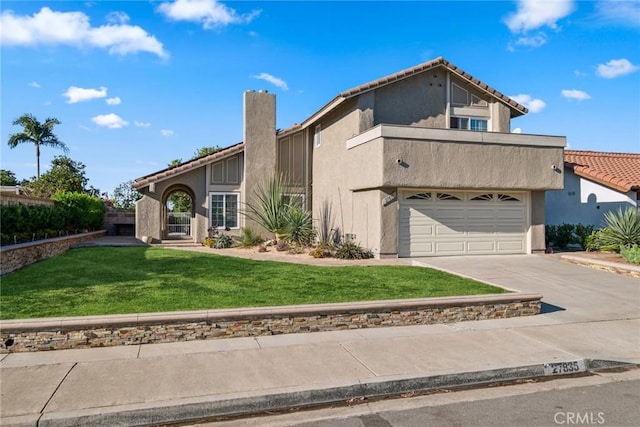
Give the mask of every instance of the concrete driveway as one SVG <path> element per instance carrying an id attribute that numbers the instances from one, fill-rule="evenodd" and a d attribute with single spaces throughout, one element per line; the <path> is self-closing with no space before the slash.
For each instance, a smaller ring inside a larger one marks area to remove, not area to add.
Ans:
<path id="1" fill-rule="evenodd" d="M 418 258 L 411 259 L 413 263 L 438 269 L 516 290 L 541 293 L 543 297 L 543 316 L 537 316 L 543 324 L 634 319 L 640 318 L 640 280 L 610 272 L 597 270 L 567 262 L 556 256 L 542 255 L 512 255 L 508 256 L 485 256 Z"/>

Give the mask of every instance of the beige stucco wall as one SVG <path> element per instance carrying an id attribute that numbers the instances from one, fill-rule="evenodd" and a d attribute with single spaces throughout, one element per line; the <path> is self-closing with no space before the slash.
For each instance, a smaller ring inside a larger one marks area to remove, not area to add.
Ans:
<path id="1" fill-rule="evenodd" d="M 335 222 L 334 227 L 339 227 L 342 233 L 354 233 L 359 241 L 362 233 L 355 233 L 354 226 L 352 209 L 354 204 L 348 177 L 350 173 L 349 169 L 367 170 L 368 165 L 362 163 L 352 164 L 346 161 L 346 156 L 344 142 L 348 138 L 359 133 L 361 116 L 355 100 L 345 101 L 342 107 L 323 119 L 320 123 L 322 130 L 320 147 L 313 147 L 312 188 L 312 197 L 313 215 L 316 220 L 319 216 L 319 208 L 325 200 L 329 202 L 332 210 L 335 214 Z M 310 132 L 313 132 L 313 125 Z"/>
<path id="2" fill-rule="evenodd" d="M 390 139 L 375 142 L 382 145 L 382 154 L 384 159 L 381 186 L 417 187 L 424 186 L 436 188 L 501 189 L 554 189 L 563 188 L 562 175 L 557 173 L 552 169 L 552 165 L 562 165 L 563 149 L 507 145 L 500 145 L 431 141 L 413 141 Z M 354 175 L 354 188 L 371 185 L 357 180 L 358 176 Z M 359 157 L 358 146 L 350 152 L 350 157 L 355 158 Z"/>
<path id="3" fill-rule="evenodd" d="M 375 97 L 374 124 L 389 123 L 404 125 L 410 125 L 422 127 L 443 128 L 447 127 L 446 120 L 446 71 L 435 69 L 380 88 L 375 91 Z"/>

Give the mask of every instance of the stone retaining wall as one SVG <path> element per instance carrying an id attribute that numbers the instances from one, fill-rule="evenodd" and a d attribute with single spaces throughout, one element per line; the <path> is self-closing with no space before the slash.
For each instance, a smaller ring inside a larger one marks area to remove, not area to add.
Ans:
<path id="1" fill-rule="evenodd" d="M 73 245 L 92 240 L 107 233 L 103 230 L 102 231 L 83 233 L 75 235 L 56 238 L 0 247 L 0 275 L 4 275 L 41 260 L 55 256 L 68 250 Z"/>
<path id="2" fill-rule="evenodd" d="M 0 321 L 1 353 L 116 346 L 255 336 L 395 326 L 421 325 L 525 316 L 539 314 L 542 295 L 535 294 L 511 293 L 509 294 L 385 301 L 341 304 L 329 304 L 283 307 L 219 310 L 173 313 L 156 313 L 135 315 Z"/>

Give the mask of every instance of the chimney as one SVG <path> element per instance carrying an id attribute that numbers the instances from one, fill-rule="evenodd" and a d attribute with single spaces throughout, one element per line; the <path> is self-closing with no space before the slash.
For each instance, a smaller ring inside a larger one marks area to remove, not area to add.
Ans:
<path id="1" fill-rule="evenodd" d="M 245 91 L 243 100 L 244 116 L 243 122 L 244 158 L 244 198 L 246 203 L 252 203 L 258 185 L 264 185 L 265 181 L 276 174 L 277 160 L 276 129 L 276 108 L 275 95 L 264 91 Z M 265 232 L 246 217 L 246 225 L 257 232 Z"/>

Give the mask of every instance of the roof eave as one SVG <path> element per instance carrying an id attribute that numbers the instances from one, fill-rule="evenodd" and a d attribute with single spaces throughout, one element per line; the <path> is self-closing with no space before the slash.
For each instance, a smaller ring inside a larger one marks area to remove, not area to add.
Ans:
<path id="1" fill-rule="evenodd" d="M 156 183 L 190 171 L 197 168 L 232 156 L 244 151 L 244 142 L 241 142 L 214 153 L 183 163 L 177 166 L 164 169 L 137 179 L 133 183 L 132 187 L 137 190 L 144 188 L 152 183 Z"/>

